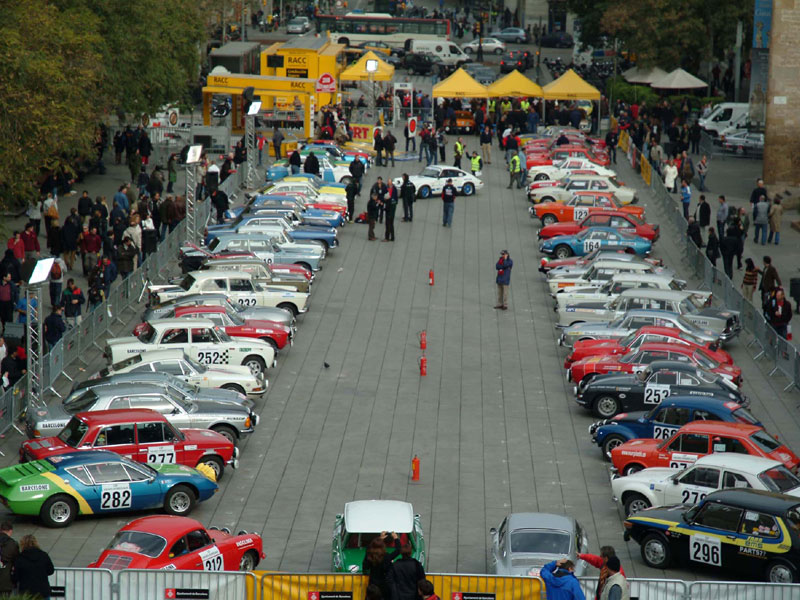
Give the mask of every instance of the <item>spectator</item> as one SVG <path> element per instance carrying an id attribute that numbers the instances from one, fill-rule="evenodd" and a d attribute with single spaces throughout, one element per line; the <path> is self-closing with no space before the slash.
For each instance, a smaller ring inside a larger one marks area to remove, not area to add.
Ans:
<path id="1" fill-rule="evenodd" d="M 56 572 L 48 554 L 39 548 L 39 544 L 33 535 L 24 535 L 20 541 L 20 552 L 16 560 L 12 576 L 12 581 L 17 584 L 18 592 L 22 594 L 27 593 L 34 597 L 38 596 L 46 600 L 52 595 L 48 577 Z"/>
<path id="2" fill-rule="evenodd" d="M 775 330 L 777 334 L 786 340 L 788 333 L 788 327 L 791 322 L 792 316 L 792 311 L 791 304 L 785 297 L 784 291 L 782 287 L 777 287 L 769 298 L 765 310 L 765 317 Z"/>
<path id="3" fill-rule="evenodd" d="M 767 192 L 766 188 L 764 187 L 764 183 L 763 179 L 759 178 L 756 183 L 756 186 L 751 193 L 750 202 L 753 208 L 753 215 L 755 218 L 756 206 L 759 202 L 763 199 L 768 201 Z"/>
<path id="4" fill-rule="evenodd" d="M 664 183 L 668 192 L 675 193 L 676 191 L 676 183 L 678 175 L 678 171 L 677 167 L 672 159 L 668 159 L 664 171 Z"/>
<path id="5" fill-rule="evenodd" d="M 706 255 L 707 257 L 714 267 L 716 267 L 716 260 L 720 257 L 719 242 L 716 231 L 713 227 L 709 227 L 708 240 L 706 246 Z"/>
<path id="6" fill-rule="evenodd" d="M 0 377 L 2 380 L 3 389 L 7 389 L 13 386 L 27 371 L 24 366 L 26 359 L 26 354 L 24 348 L 17 346 L 11 355 L 6 356 L 0 363 Z"/>
<path id="7" fill-rule="evenodd" d="M 744 207 L 740 207 L 738 210 L 737 220 L 736 224 L 738 229 L 739 239 L 739 246 L 737 254 L 737 269 L 742 270 L 742 257 L 744 249 L 745 241 L 748 235 L 750 224 L 750 217 Z"/>
<path id="8" fill-rule="evenodd" d="M 426 579 L 422 579 L 417 585 L 418 595 L 424 600 L 440 600 L 438 596 L 435 593 L 434 586 L 430 581 Z"/>
<path id="9" fill-rule="evenodd" d="M 44 320 L 44 336 L 46 341 L 50 348 L 54 347 L 59 342 L 66 330 L 66 325 L 63 318 L 63 306 L 57 305 L 53 307 L 52 313 Z"/>
<path id="10" fill-rule="evenodd" d="M 73 270 L 78 248 L 78 242 L 81 231 L 81 225 L 79 216 L 76 208 L 72 208 L 61 229 L 61 242 L 64 261 L 67 266 L 68 270 Z"/>
<path id="11" fill-rule="evenodd" d="M 8 249 L 12 250 L 14 256 L 21 262 L 25 259 L 25 246 L 23 241 L 21 237 L 21 232 L 17 230 L 13 232 L 13 236 L 9 240 L 7 246 Z"/>
<path id="12" fill-rule="evenodd" d="M 169 229 L 171 224 L 173 207 L 174 201 L 172 196 L 168 194 L 166 198 L 158 204 L 157 209 L 159 216 L 161 225 L 160 228 L 159 240 L 163 242 Z M 212 193 L 212 194 L 217 191 L 216 187 Z M 224 210 L 223 212 L 223 220 L 224 218 Z M 212 205 L 214 204 L 212 200 Z"/>
<path id="13" fill-rule="evenodd" d="M 496 264 L 497 303 L 494 308 L 496 309 L 507 310 L 508 298 L 508 294 L 510 283 L 511 270 L 513 266 L 513 262 L 507 250 L 502 250 L 500 257 Z"/>
<path id="14" fill-rule="evenodd" d="M 126 215 L 130 209 L 128 197 L 126 193 L 128 189 L 128 184 L 123 184 L 118 190 L 115 194 L 112 200 L 112 206 L 118 206 Z"/>
<path id="15" fill-rule="evenodd" d="M 24 258 L 25 261 L 39 259 L 41 250 L 37 235 L 34 229 L 34 224 L 30 222 L 26 224 L 24 232 L 20 235 L 23 242 L 25 251 Z"/>
<path id="16" fill-rule="evenodd" d="M 741 286 L 744 296 L 748 301 L 752 302 L 755 289 L 758 282 L 758 275 L 760 271 L 754 264 L 753 258 L 747 258 L 745 261 L 745 270 Z"/>
<path id="17" fill-rule="evenodd" d="M 766 245 L 767 235 L 767 229 L 769 225 L 769 220 L 770 206 L 766 196 L 761 196 L 759 200 L 755 206 L 753 222 L 754 222 L 754 241 L 756 244 L 761 243 L 762 245 Z"/>
<path id="18" fill-rule="evenodd" d="M 28 324 L 28 316 L 29 312 L 35 312 L 38 308 L 38 301 L 36 297 L 31 298 L 29 302 L 27 296 L 28 295 L 20 295 L 16 305 L 17 322 L 21 324 Z"/>
<path id="19" fill-rule="evenodd" d="M 19 283 L 21 280 L 21 268 L 22 266 L 20 262 L 14 255 L 12 250 L 7 249 L 4 257 L 2 261 L 0 261 L 0 278 L 10 273 L 12 282 Z"/>
<path id="20" fill-rule="evenodd" d="M 83 223 L 87 223 L 92 213 L 92 208 L 93 204 L 90 196 L 88 191 L 84 190 L 81 196 L 78 200 L 78 206 L 77 204 L 78 213 Z"/>
<path id="21" fill-rule="evenodd" d="M 763 260 L 764 266 L 761 275 L 760 291 L 762 292 L 762 306 L 766 305 L 767 300 L 771 297 L 773 293 L 778 287 L 782 286 L 782 282 L 777 270 L 772 264 L 772 260 L 770 256 L 764 256 Z"/>
<path id="22" fill-rule="evenodd" d="M 81 308 L 85 302 L 85 298 L 80 288 L 75 283 L 74 278 L 67 279 L 67 287 L 62 294 L 61 303 L 65 310 L 64 314 L 68 325 L 75 327 L 79 325 L 82 319 Z"/>
<path id="23" fill-rule="evenodd" d="M 399 192 L 397 188 L 389 178 L 388 188 L 383 201 L 385 212 L 385 217 L 386 221 L 385 226 L 385 236 L 383 241 L 388 242 L 395 242 L 395 237 L 394 222 L 399 196 Z"/>
<path id="24" fill-rule="evenodd" d="M 229 200 L 226 193 L 218 189 L 214 189 L 211 194 L 210 199 L 212 204 L 216 210 L 216 214 L 217 224 L 223 224 L 225 219 L 225 213 L 229 208 Z M 163 241 L 163 234 L 162 239 Z"/>
<path id="25" fill-rule="evenodd" d="M 698 188 L 700 192 L 708 190 L 705 186 L 705 180 L 708 173 L 709 167 L 707 156 L 703 155 L 697 166 L 697 172 L 699 179 L 699 184 Z"/>
<path id="26" fill-rule="evenodd" d="M 98 274 L 89 285 L 88 300 L 90 312 L 100 305 L 104 300 L 102 285 L 102 276 L 97 268 L 96 270 Z"/>
<path id="27" fill-rule="evenodd" d="M 284 136 L 276 124 L 273 133 L 272 140 L 272 144 L 276 162 L 282 159 L 282 145 L 284 138 Z"/>
<path id="28" fill-rule="evenodd" d="M 380 201 L 376 192 L 371 192 L 370 199 L 367 204 L 367 217 L 369 226 L 368 233 L 368 241 L 373 241 L 377 238 L 374 234 L 375 224 L 378 217 Z"/>
<path id="29" fill-rule="evenodd" d="M 683 179 L 681 182 L 681 190 L 680 192 L 684 218 L 688 220 L 689 216 L 689 211 L 691 200 L 691 188 L 687 180 Z"/>
<path id="30" fill-rule="evenodd" d="M 128 227 L 123 232 L 123 243 L 125 237 L 129 237 L 133 243 L 133 245 L 136 250 L 139 260 L 139 264 L 141 264 L 142 232 L 140 224 L 142 219 L 138 213 L 133 213 L 128 220 Z M 135 262 L 134 267 L 137 266 Z"/>
<path id="31" fill-rule="evenodd" d="M 364 165 L 362 161 L 358 158 L 354 158 L 350 163 L 349 167 L 349 171 L 358 186 L 358 194 L 360 194 L 362 185 L 362 178 L 364 174 Z"/>
<path id="32" fill-rule="evenodd" d="M 100 266 L 102 277 L 102 281 L 104 296 L 104 298 L 108 298 L 111 284 L 116 280 L 118 273 L 118 268 L 107 254 L 102 259 Z"/>
<path id="33" fill-rule="evenodd" d="M 51 268 L 49 279 L 49 290 L 51 306 L 58 306 L 60 303 L 64 280 L 64 275 L 67 269 L 66 264 L 60 257 L 55 257 L 53 265 Z"/>
<path id="34" fill-rule="evenodd" d="M 420 581 L 425 579 L 425 573 L 424 568 L 420 562 L 412 556 L 413 546 L 407 541 L 400 546 L 400 553 L 401 557 L 393 563 L 395 587 L 395 595 L 393 600 L 419 600 L 418 595 L 418 585 Z"/>
<path id="35" fill-rule="evenodd" d="M 88 226 L 84 226 L 84 230 L 80 237 L 80 244 L 83 262 L 83 272 L 84 276 L 88 275 L 97 262 L 99 253 L 102 248 L 102 241 L 95 228 L 89 229 Z"/>
<path id="36" fill-rule="evenodd" d="M 2 322 L 3 333 L 5 333 L 5 328 L 7 323 L 13 322 L 14 308 L 18 299 L 19 292 L 17 285 L 12 279 L 12 274 L 9 272 L 4 272 L 0 284 L 0 322 Z"/>
<path id="37" fill-rule="evenodd" d="M 13 526 L 9 521 L 5 520 L 0 525 L 0 566 L 0 595 L 4 596 L 12 593 L 14 585 L 12 581 L 11 575 L 14 565 L 19 554 L 19 547 L 16 541 L 12 538 L 13 534 Z"/>
<path id="38" fill-rule="evenodd" d="M 362 574 L 369 576 L 369 585 L 374 585 L 379 588 L 384 599 L 393 600 L 393 590 L 395 585 L 392 561 L 401 553 L 398 549 L 387 555 L 386 540 L 391 538 L 393 546 L 400 543 L 396 533 L 388 534 L 384 531 L 380 536 L 373 539 L 368 548 L 362 564 Z"/>
<path id="39" fill-rule="evenodd" d="M 174 185 L 177 181 L 177 158 L 176 154 L 172 153 L 169 158 L 167 166 L 168 178 L 167 193 L 169 194 L 173 193 L 173 189 Z"/>
<path id="40" fill-rule="evenodd" d="M 601 600 L 626 600 L 630 597 L 627 580 L 621 570 L 620 559 L 616 556 L 611 556 L 606 562 L 606 568 L 610 574 L 605 582 L 601 596 Z"/>
<path id="41" fill-rule="evenodd" d="M 302 163 L 302 159 L 299 150 L 295 149 L 289 157 L 289 164 L 291 171 L 293 175 L 300 173 Z M 352 172 L 352 162 L 351 164 L 351 174 Z"/>
<path id="42" fill-rule="evenodd" d="M 699 248 L 703 247 L 702 231 L 700 225 L 695 221 L 694 217 L 689 217 L 688 222 L 687 233 L 687 237 Z"/>
<path id="43" fill-rule="evenodd" d="M 320 171 L 319 162 L 314 152 L 310 152 L 306 158 L 303 166 L 303 170 L 305 173 L 312 174 L 318 176 L 320 175 Z"/>
<path id="44" fill-rule="evenodd" d="M 134 269 L 135 261 L 138 254 L 138 250 L 134 245 L 132 239 L 128 236 L 123 237 L 123 244 L 118 250 L 117 267 L 122 278 L 126 279 Z"/>
<path id="45" fill-rule="evenodd" d="M 543 566 L 540 571 L 540 576 L 545 583 L 547 600 L 586 600 L 581 587 L 574 573 L 574 565 L 569 559 L 560 559 L 557 561 L 553 561 Z"/>
<path id="46" fill-rule="evenodd" d="M 443 212 L 443 227 L 452 227 L 452 219 L 454 211 L 454 202 L 457 194 L 457 190 L 453 184 L 452 179 L 448 178 L 446 184 L 442 190 Z"/>
<path id="47" fill-rule="evenodd" d="M 738 230 L 732 226 L 727 229 L 725 234 L 720 240 L 719 244 L 722 257 L 724 270 L 729 279 L 733 280 L 733 262 L 734 258 L 738 252 L 740 243 L 740 238 Z"/>
<path id="48" fill-rule="evenodd" d="M 393 169 L 395 166 L 395 157 L 394 155 L 397 141 L 395 137 L 391 131 L 387 131 L 385 136 L 383 138 L 383 144 L 385 155 L 384 162 L 387 163 L 390 158 L 391 160 Z M 388 167 L 388 164 L 384 165 Z"/>
<path id="49" fill-rule="evenodd" d="M 612 558 L 616 558 L 615 549 L 611 546 L 602 546 L 600 549 L 600 555 L 586 554 L 578 554 L 579 559 L 600 570 L 595 596 L 595 600 L 599 600 L 605 586 L 606 582 L 612 574 L 607 565 L 608 561 Z M 620 570 L 624 576 L 624 570 Z"/>
<path id="50" fill-rule="evenodd" d="M 783 212 L 783 208 L 781 204 L 780 198 L 776 197 L 773 201 L 772 205 L 769 210 L 769 235 L 766 243 L 772 243 L 774 234 L 775 245 L 778 245 L 780 241 L 780 235 L 781 221 Z"/>
<path id="51" fill-rule="evenodd" d="M 718 197 L 719 206 L 716 214 L 717 228 L 718 233 L 721 239 L 722 235 L 723 237 L 725 222 L 727 221 L 729 214 L 729 207 L 723 194 Z"/>
<path id="52" fill-rule="evenodd" d="M 408 124 L 406 124 L 404 128 L 405 148 L 405 152 L 409 152 L 409 144 L 413 145 L 412 146 L 412 152 L 416 153 L 416 138 L 413 133 L 409 132 Z"/>
<path id="53" fill-rule="evenodd" d="M 402 177 L 402 182 L 400 192 L 403 204 L 404 215 L 403 220 L 405 222 L 413 222 L 413 207 L 416 197 L 416 186 L 411 182 L 407 173 L 404 173 Z"/>

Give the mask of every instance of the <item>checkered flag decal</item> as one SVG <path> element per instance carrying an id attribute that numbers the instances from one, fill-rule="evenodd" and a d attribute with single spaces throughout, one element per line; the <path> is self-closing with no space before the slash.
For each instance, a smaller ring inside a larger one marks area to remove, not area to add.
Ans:
<path id="1" fill-rule="evenodd" d="M 227 349 L 225 350 L 220 355 L 220 360 L 219 364 L 227 365 L 230 364 L 229 357 L 229 350 Z"/>

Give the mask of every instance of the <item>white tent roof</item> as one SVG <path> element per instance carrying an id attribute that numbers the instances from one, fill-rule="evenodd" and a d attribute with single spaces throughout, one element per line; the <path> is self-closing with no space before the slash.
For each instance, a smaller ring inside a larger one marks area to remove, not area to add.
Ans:
<path id="1" fill-rule="evenodd" d="M 707 83 L 692 75 L 681 68 L 678 68 L 668 74 L 660 78 L 650 82 L 651 87 L 662 89 L 693 89 L 707 87 Z"/>
<path id="2" fill-rule="evenodd" d="M 624 75 L 625 79 L 630 83 L 649 84 L 668 75 L 666 71 L 658 67 L 654 67 L 642 69 L 635 67 L 635 72 L 629 74 L 630 70 L 626 71 Z"/>

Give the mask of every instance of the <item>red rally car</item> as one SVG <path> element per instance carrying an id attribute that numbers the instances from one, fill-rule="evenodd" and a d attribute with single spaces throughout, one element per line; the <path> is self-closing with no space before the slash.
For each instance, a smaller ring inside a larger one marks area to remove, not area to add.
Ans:
<path id="1" fill-rule="evenodd" d="M 170 463 L 195 467 L 201 464 L 209 466 L 214 471 L 217 481 L 222 477 L 225 465 L 238 466 L 238 451 L 232 441 L 217 432 L 206 429 L 187 429 L 179 430 L 172 426 L 162 414 L 150 409 L 114 409 L 99 411 L 82 412 L 75 414 L 58 436 L 34 439 L 23 442 L 20 448 L 20 461 L 25 462 L 47 458 L 55 455 L 84 450 L 106 450 L 115 452 L 141 463 Z"/>
<path id="2" fill-rule="evenodd" d="M 558 222 L 545 226 L 538 231 L 538 239 L 546 239 L 563 235 L 575 235 L 585 228 L 596 226 L 614 227 L 623 232 L 647 239 L 654 243 L 659 237 L 661 231 L 659 225 L 648 224 L 637 216 L 626 211 L 608 210 L 603 210 L 586 215 L 581 221 L 570 221 Z"/>
<path id="3" fill-rule="evenodd" d="M 630 373 L 642 370 L 650 363 L 657 360 L 675 360 L 694 364 L 706 371 L 710 371 L 728 379 L 741 386 L 742 381 L 740 368 L 734 365 L 720 363 L 704 348 L 695 348 L 678 344 L 662 343 L 643 343 L 639 348 L 624 355 L 592 356 L 573 363 L 570 367 L 568 373 L 568 379 L 578 384 L 585 377 L 593 377 L 598 374 L 617 372 L 626 372 Z"/>
<path id="4" fill-rule="evenodd" d="M 694 421 L 683 426 L 668 440 L 650 439 L 636 439 L 628 441 L 614 448 L 611 452 L 611 458 L 615 471 L 622 475 L 628 475 L 646 468 L 656 467 L 680 469 L 692 465 L 699 457 L 715 452 L 730 452 L 770 458 L 779 461 L 792 470 L 796 470 L 800 460 L 790 449 L 776 440 L 761 427 L 751 424 L 715 421 Z"/>
<path id="5" fill-rule="evenodd" d="M 270 192 L 271 195 L 292 197 L 300 199 L 305 207 L 322 210 L 337 212 L 345 218 L 347 218 L 347 206 L 342 204 L 320 200 L 319 201 L 304 194 L 296 191 L 277 191 L 273 192 Z"/>
<path id="6" fill-rule="evenodd" d="M 614 339 L 602 339 L 580 340 L 576 341 L 571 352 L 565 359 L 564 368 L 569 369 L 573 363 L 592 357 L 625 355 L 648 343 L 659 343 L 676 344 L 696 349 L 702 349 L 719 363 L 733 365 L 733 360 L 729 353 L 719 348 L 717 344 L 710 343 L 704 345 L 685 338 L 686 333 L 674 328 L 651 326 L 646 326 L 620 340 Z"/>
<path id="7" fill-rule="evenodd" d="M 228 529 L 205 528 L 200 522 L 190 518 L 175 516 L 148 516 L 132 521 L 120 529 L 96 561 L 90 564 L 89 568 L 101 568 L 114 570 L 131 569 L 197 570 L 208 571 L 253 571 L 265 557 L 261 535 L 242 531 L 233 536 Z"/>
<path id="8" fill-rule="evenodd" d="M 529 169 L 534 166 L 550 165 L 565 158 L 574 157 L 583 158 L 601 166 L 609 166 L 610 162 L 608 154 L 604 151 L 597 151 L 583 145 L 572 144 L 568 145 L 562 145 L 545 152 L 536 151 L 530 152 L 526 152 L 526 168 Z"/>

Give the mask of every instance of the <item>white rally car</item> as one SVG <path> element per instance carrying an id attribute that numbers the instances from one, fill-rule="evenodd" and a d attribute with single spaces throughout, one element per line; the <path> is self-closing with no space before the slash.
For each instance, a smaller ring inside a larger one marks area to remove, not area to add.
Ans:
<path id="1" fill-rule="evenodd" d="M 613 499 L 622 503 L 627 515 L 655 506 L 664 506 L 678 504 L 696 504 L 712 492 L 724 488 L 749 488 L 791 495 L 796 497 L 800 496 L 800 479 L 780 462 L 768 458 L 736 453 L 713 453 L 699 458 L 690 466 L 680 471 L 668 468 L 647 468 L 624 477 L 613 477 L 611 482 Z"/>
<path id="2" fill-rule="evenodd" d="M 290 311 L 295 315 L 308 311 L 310 294 L 285 287 L 259 284 L 253 280 L 253 273 L 231 270 L 204 270 L 187 273 L 179 284 L 151 285 L 148 288 L 151 304 L 160 304 L 184 296 L 197 293 L 226 293 L 232 301 L 243 306 L 261 306 L 282 308 Z"/>
<path id="3" fill-rule="evenodd" d="M 216 326 L 210 319 L 196 319 L 174 318 L 149 321 L 138 337 L 131 336 L 107 339 L 104 355 L 109 364 L 115 365 L 134 355 L 154 350 L 174 349 L 183 351 L 191 358 L 205 365 L 246 365 L 254 376 L 264 375 L 266 368 L 276 366 L 274 349 L 268 342 L 256 339 L 231 338 L 222 327 Z"/>
<path id="4" fill-rule="evenodd" d="M 614 170 L 610 168 L 601 166 L 586 159 L 580 158 L 573 157 L 563 159 L 557 163 L 550 165 L 533 166 L 528 171 L 528 181 L 540 181 L 549 180 L 558 181 L 572 174 L 593 174 L 604 177 L 613 177 L 617 175 Z"/>
<path id="5" fill-rule="evenodd" d="M 342 203 L 346 206 L 346 198 L 344 192 L 344 187 L 330 185 L 326 185 L 308 177 L 297 177 L 289 176 L 284 179 L 274 183 L 261 190 L 257 195 L 288 194 L 301 194 L 309 200 L 321 202 Z"/>
<path id="6" fill-rule="evenodd" d="M 473 195 L 484 186 L 483 182 L 469 172 L 445 165 L 429 165 L 418 175 L 410 175 L 409 180 L 415 185 L 418 198 L 425 198 L 440 195 L 449 178 L 459 193 L 465 196 Z M 399 189 L 402 184 L 402 178 L 394 178 L 393 183 Z"/>

